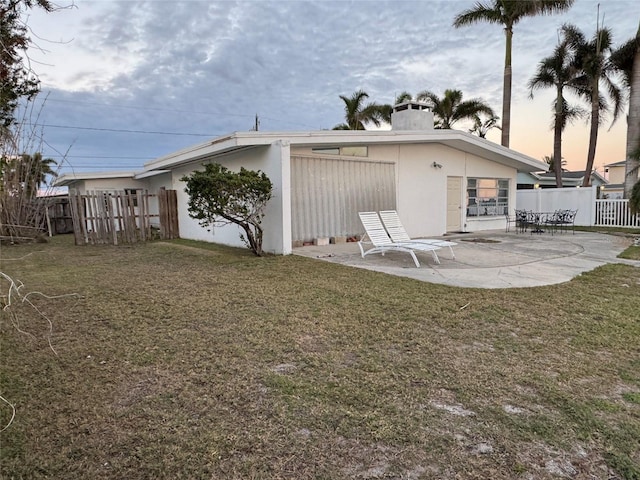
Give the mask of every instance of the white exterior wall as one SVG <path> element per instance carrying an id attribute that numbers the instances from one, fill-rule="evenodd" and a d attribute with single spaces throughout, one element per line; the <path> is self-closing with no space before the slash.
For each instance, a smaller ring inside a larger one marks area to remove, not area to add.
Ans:
<path id="1" fill-rule="evenodd" d="M 107 191 L 121 191 L 125 189 L 144 189 L 148 188 L 147 183 L 142 180 L 135 180 L 131 178 L 114 178 L 108 179 L 80 180 L 68 188 L 75 189 L 81 194 L 86 194 L 90 191 L 100 190 Z"/>
<path id="2" fill-rule="evenodd" d="M 609 183 L 614 184 L 623 184 L 625 179 L 625 165 L 616 166 L 608 167 L 608 179 Z"/>
<path id="3" fill-rule="evenodd" d="M 233 171 L 239 171 L 241 167 L 251 170 L 262 170 L 269 178 L 273 185 L 272 198 L 267 206 L 262 222 L 264 231 L 263 244 L 263 251 L 278 254 L 291 254 L 291 225 L 289 147 L 288 143 L 277 141 L 269 146 L 259 147 L 238 153 L 216 157 L 213 161 L 222 165 Z M 197 163 L 175 168 L 172 172 L 172 188 L 176 190 L 180 237 L 188 239 L 199 240 L 246 248 L 239 235 L 244 231 L 235 224 L 210 227 L 201 227 L 197 220 L 191 218 L 188 213 L 188 196 L 185 190 L 185 184 L 180 179 L 196 170 L 202 170 L 207 160 Z"/>
<path id="4" fill-rule="evenodd" d="M 420 145 L 395 145 L 370 147 L 370 156 L 395 161 L 397 166 L 396 176 L 397 186 L 397 210 L 408 233 L 412 237 L 440 236 L 446 233 L 447 213 L 447 177 L 462 177 L 461 224 L 466 231 L 474 231 L 500 229 L 505 227 L 505 219 L 503 215 L 481 218 L 466 218 L 466 192 L 467 178 L 492 178 L 509 179 L 509 204 L 511 210 L 515 209 L 516 195 L 516 178 L 517 172 L 515 168 L 506 166 L 439 144 L 424 144 Z M 443 167 L 439 168 L 433 166 L 434 161 Z"/>

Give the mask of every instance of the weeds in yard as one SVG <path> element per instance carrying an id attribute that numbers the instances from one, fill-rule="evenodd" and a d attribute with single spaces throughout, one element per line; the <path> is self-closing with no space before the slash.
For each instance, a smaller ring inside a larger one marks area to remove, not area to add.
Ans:
<path id="1" fill-rule="evenodd" d="M 576 477 L 637 479 L 640 471 L 640 365 L 638 361 L 640 338 L 640 268 L 609 264 L 561 285 L 528 289 L 488 290 L 450 288 L 298 257 L 255 257 L 244 251 L 184 241 L 119 247 L 75 247 L 62 236 L 21 262 L 7 262 L 36 250 L 36 245 L 3 249 L 0 269 L 34 289 L 55 295 L 78 291 L 81 301 L 41 299 L 55 327 L 52 337 L 58 356 L 19 335 L 4 312 L 0 322 L 0 389 L 17 407 L 16 421 L 0 438 L 0 476 L 11 478 L 310 478 L 490 478 L 495 479 Z M 6 421 L 10 413 L 0 409 L 0 420 Z"/>

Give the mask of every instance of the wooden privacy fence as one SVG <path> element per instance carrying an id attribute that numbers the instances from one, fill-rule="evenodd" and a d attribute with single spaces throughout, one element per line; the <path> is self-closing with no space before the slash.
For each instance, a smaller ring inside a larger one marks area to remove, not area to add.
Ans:
<path id="1" fill-rule="evenodd" d="M 69 196 L 76 245 L 95 244 L 127 244 L 150 240 L 154 238 L 167 239 L 179 237 L 177 215 L 177 198 L 175 190 L 162 189 L 156 194 L 150 194 L 146 190 L 138 189 L 134 191 L 92 191 L 82 195 L 76 191 L 70 191 Z"/>

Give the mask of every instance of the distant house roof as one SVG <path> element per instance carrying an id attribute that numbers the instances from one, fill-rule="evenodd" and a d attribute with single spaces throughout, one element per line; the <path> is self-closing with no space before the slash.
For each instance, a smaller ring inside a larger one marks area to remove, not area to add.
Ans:
<path id="1" fill-rule="evenodd" d="M 583 179 L 585 175 L 585 171 L 563 171 L 562 176 L 563 179 Z M 544 172 L 536 174 L 539 178 L 551 178 L 555 181 L 555 172 Z M 605 178 L 596 171 L 593 171 L 591 175 L 594 177 L 606 182 Z"/>
<path id="2" fill-rule="evenodd" d="M 154 170 L 152 171 L 124 171 L 81 173 L 64 174 L 60 176 L 55 180 L 54 185 L 59 187 L 68 186 L 78 181 L 102 179 L 111 179 L 128 178 L 137 180 L 165 173 L 168 173 L 168 170 Z"/>
<path id="3" fill-rule="evenodd" d="M 64 186 L 68 186 L 77 181 L 101 179 L 134 178 L 137 172 L 133 171 L 108 171 L 104 172 L 94 172 L 88 173 L 86 172 L 65 174 L 61 175 L 55 180 L 54 185 L 59 187 Z"/>
<path id="4" fill-rule="evenodd" d="M 523 184 L 533 184 L 538 183 L 547 187 L 555 185 L 555 172 L 524 172 L 518 174 L 518 183 Z M 563 171 L 562 174 L 563 186 L 568 186 L 566 187 L 581 185 L 585 175 L 585 171 Z M 596 171 L 591 172 L 591 178 L 592 182 L 598 185 L 607 184 L 608 182 L 605 178 Z"/>
<path id="5" fill-rule="evenodd" d="M 606 167 L 610 167 L 623 166 L 626 164 L 626 160 L 622 160 L 622 161 L 617 162 L 604 165 Z"/>

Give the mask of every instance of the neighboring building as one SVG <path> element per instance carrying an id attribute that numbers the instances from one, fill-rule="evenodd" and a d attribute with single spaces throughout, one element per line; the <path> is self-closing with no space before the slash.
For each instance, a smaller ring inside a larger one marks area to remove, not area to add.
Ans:
<path id="1" fill-rule="evenodd" d="M 58 187 L 66 187 L 77 190 L 79 193 L 84 194 L 90 191 L 100 190 L 105 191 L 117 191 L 143 189 L 156 190 L 170 181 L 170 173 L 167 169 L 166 171 L 123 171 L 63 174 L 55 180 L 54 185 Z"/>
<path id="2" fill-rule="evenodd" d="M 622 199 L 624 195 L 624 183 L 625 177 L 626 161 L 621 161 L 605 165 L 605 171 L 608 175 L 608 179 L 609 183 L 602 189 L 603 198 L 616 199 Z M 640 178 L 640 172 L 636 172 L 636 178 Z"/>
<path id="3" fill-rule="evenodd" d="M 517 189 L 556 188 L 555 172 L 519 172 L 517 179 Z M 563 188 L 574 188 L 582 185 L 584 180 L 585 171 L 563 171 L 562 178 Z M 596 171 L 591 172 L 591 186 L 600 187 L 607 184 L 607 180 Z"/>
<path id="4" fill-rule="evenodd" d="M 98 172 L 65 174 L 58 177 L 54 184 L 58 187 L 67 187 L 71 190 L 84 195 L 91 191 L 122 192 L 129 194 L 134 194 L 139 190 L 146 190 L 150 192 L 157 192 L 160 188 L 171 184 L 170 171 L 155 170 L 138 172 L 130 171 Z M 155 214 L 150 219 L 151 224 L 155 227 L 159 226 L 160 221 L 157 214 L 159 209 L 157 198 L 153 197 L 149 201 L 149 210 Z"/>
<path id="5" fill-rule="evenodd" d="M 180 237 L 238 246 L 243 245 L 239 238 L 240 230 L 234 225 L 205 229 L 188 215 L 188 198 L 181 178 L 211 162 L 217 162 L 233 170 L 241 168 L 264 171 L 273 182 L 274 191 L 263 218 L 265 251 L 283 254 L 291 253 L 293 243 L 328 237 L 348 237 L 364 233 L 358 218 L 358 211 L 397 209 L 409 234 L 414 237 L 443 235 L 448 232 L 475 231 L 504 228 L 506 213 L 514 213 L 516 198 L 517 172 L 534 172 L 546 169 L 545 163 L 465 132 L 454 130 L 434 130 L 433 115 L 426 105 L 410 102 L 394 107 L 391 131 L 238 132 L 178 151 L 145 164 L 143 171 L 112 174 L 62 175 L 55 183 L 80 190 L 142 188 L 154 191 L 161 187 L 177 190 Z"/>

